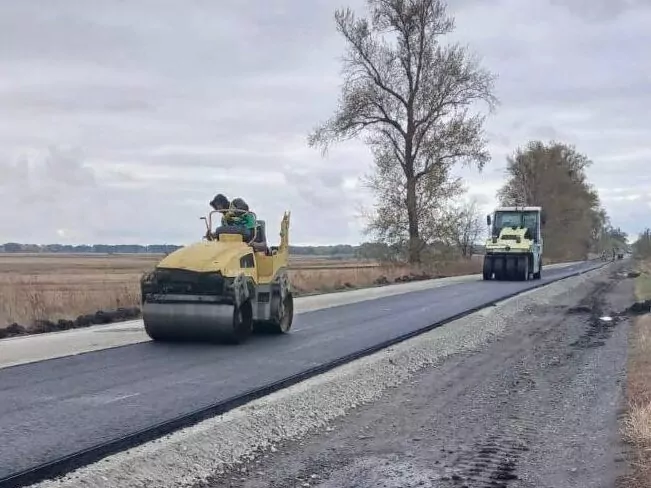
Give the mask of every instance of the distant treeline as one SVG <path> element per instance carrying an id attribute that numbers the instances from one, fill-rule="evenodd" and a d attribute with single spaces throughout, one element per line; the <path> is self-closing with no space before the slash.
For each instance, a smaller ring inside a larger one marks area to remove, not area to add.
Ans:
<path id="1" fill-rule="evenodd" d="M 74 245 L 52 244 L 45 245 L 25 244 L 11 242 L 0 245 L 0 253 L 75 253 L 120 254 L 167 254 L 178 249 L 183 246 L 167 244 L 137 245 L 139 244 L 121 245 L 98 244 L 92 245 Z M 353 258 L 364 259 L 388 259 L 396 256 L 397 252 L 389 246 L 377 243 L 364 243 L 360 245 L 349 245 L 345 244 L 326 246 L 290 246 L 290 253 L 295 256 L 318 257 L 337 259 L 349 259 Z M 477 246 L 476 252 L 481 252 L 481 246 Z"/>
<path id="2" fill-rule="evenodd" d="M 5 253 L 90 253 L 113 254 L 144 254 L 148 253 L 161 254 L 171 253 L 183 246 L 164 244 L 140 245 L 136 244 L 118 245 L 101 244 L 89 245 L 74 245 L 52 244 L 45 245 L 25 244 L 11 242 L 0 245 L 0 252 Z M 331 246 L 290 246 L 290 253 L 298 255 L 332 257 L 333 256 L 358 256 L 364 246 L 342 245 L 333 245 Z"/>

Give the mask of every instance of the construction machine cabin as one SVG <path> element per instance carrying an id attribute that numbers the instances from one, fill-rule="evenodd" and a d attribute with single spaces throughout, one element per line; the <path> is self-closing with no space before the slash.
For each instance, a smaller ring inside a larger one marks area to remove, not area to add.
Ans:
<path id="1" fill-rule="evenodd" d="M 207 230 L 204 240 L 177 250 L 160 261 L 153 271 L 144 275 L 141 281 L 143 319 L 146 332 L 152 339 L 162 341 L 205 340 L 232 343 L 242 343 L 257 329 L 280 334 L 288 333 L 293 320 L 293 297 L 288 276 L 289 246 L 289 212 L 285 213 L 281 222 L 280 245 L 272 248 L 267 245 L 265 222 L 257 219 L 253 237 L 247 242 L 241 229 L 233 226 L 222 226 L 212 231 L 212 215 L 225 211 L 214 210 L 205 218 Z"/>
<path id="2" fill-rule="evenodd" d="M 531 279 L 540 279 L 542 275 L 542 261 L 543 249 L 542 226 L 544 222 L 544 217 L 541 206 L 516 206 L 512 207 L 498 207 L 492 214 L 487 216 L 487 221 L 490 236 L 487 241 L 483 265 L 483 280 L 510 280 L 525 281 Z"/>

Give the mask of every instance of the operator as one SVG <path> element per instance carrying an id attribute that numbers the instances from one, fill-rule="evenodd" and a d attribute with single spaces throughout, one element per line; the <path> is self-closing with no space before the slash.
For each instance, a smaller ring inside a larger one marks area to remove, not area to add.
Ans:
<path id="1" fill-rule="evenodd" d="M 225 214 L 224 218 L 227 223 L 223 225 L 233 225 L 244 228 L 244 235 L 246 242 L 250 241 L 254 238 L 257 221 L 254 214 L 250 212 L 248 204 L 241 198 L 235 198 L 230 204 L 229 209 L 230 211 Z"/>
<path id="2" fill-rule="evenodd" d="M 224 212 L 229 208 L 231 204 L 227 197 L 219 192 L 209 203 L 209 204 L 214 210 L 222 213 L 221 226 L 226 225 L 224 221 Z M 209 238 L 217 238 L 219 228 L 213 233 L 211 229 L 207 229 L 207 234 L 205 235 Z"/>
<path id="3" fill-rule="evenodd" d="M 248 204 L 241 198 L 236 198 L 230 201 L 222 194 L 217 194 L 210 203 L 212 208 L 222 212 L 221 226 L 233 226 L 239 228 L 246 242 L 252 240 L 255 234 L 256 224 L 256 218 L 249 210 Z M 215 229 L 217 234 L 219 229 Z"/>
<path id="4" fill-rule="evenodd" d="M 218 211 L 225 210 L 229 208 L 231 204 L 225 195 L 221 194 L 217 194 L 209 204 L 213 209 Z"/>

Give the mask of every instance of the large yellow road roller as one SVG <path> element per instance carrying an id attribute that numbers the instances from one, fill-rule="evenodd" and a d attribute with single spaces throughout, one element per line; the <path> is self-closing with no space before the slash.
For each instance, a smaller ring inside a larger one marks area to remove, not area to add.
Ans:
<path id="1" fill-rule="evenodd" d="M 526 281 L 532 278 L 536 280 L 541 279 L 543 266 L 542 262 L 543 250 L 542 225 L 546 222 L 541 206 L 498 207 L 492 215 L 487 215 L 487 224 L 490 230 L 490 236 L 486 242 L 482 276 L 484 280 L 505 280 Z"/>
<path id="2" fill-rule="evenodd" d="M 255 330 L 284 334 L 290 330 L 294 313 L 293 296 L 288 275 L 289 247 L 288 237 L 290 213 L 285 211 L 281 224 L 280 245 L 276 247 L 267 247 L 265 222 L 255 218 L 256 225 L 252 238 L 236 226 L 220 226 L 213 232 L 212 217 L 225 210 L 213 210 L 205 218 L 207 233 L 202 241 L 179 249 L 162 259 L 151 272 L 144 274 L 141 280 L 142 310 L 145 330 L 152 339 L 158 341 L 205 341 L 238 344 L 244 342 Z"/>

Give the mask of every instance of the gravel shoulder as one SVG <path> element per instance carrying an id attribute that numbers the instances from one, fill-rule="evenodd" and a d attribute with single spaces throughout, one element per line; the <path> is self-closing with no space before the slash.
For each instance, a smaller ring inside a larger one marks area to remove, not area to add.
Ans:
<path id="1" fill-rule="evenodd" d="M 423 369 L 408 381 L 387 391 L 377 402 L 359 408 L 323 430 L 301 440 L 285 442 L 273 450 L 195 487 L 269 488 L 284 487 L 439 487 L 443 488 L 518 487 L 536 488 L 613 487 L 624 466 L 617 421 L 623 406 L 629 320 L 622 312 L 633 302 L 633 280 L 620 278 L 613 273 L 575 290 L 549 304 L 529 306 L 519 323 L 510 324 L 505 333 L 486 344 L 480 351 L 454 354 L 437 366 Z M 604 316 L 612 317 L 611 321 L 600 320 Z"/>

